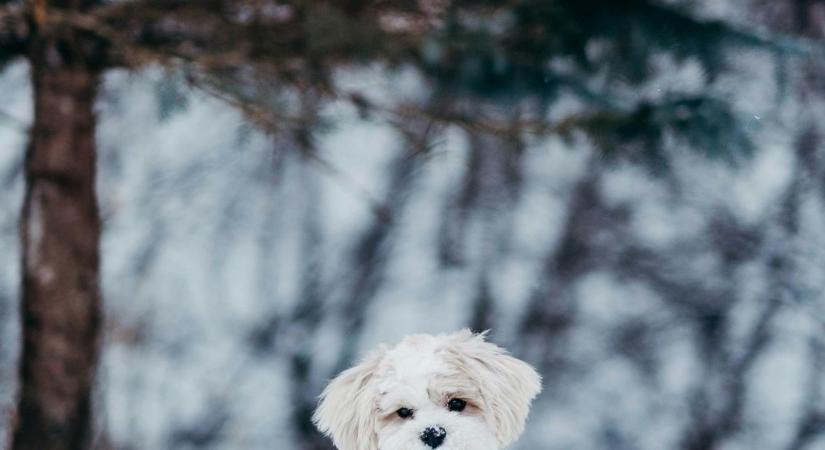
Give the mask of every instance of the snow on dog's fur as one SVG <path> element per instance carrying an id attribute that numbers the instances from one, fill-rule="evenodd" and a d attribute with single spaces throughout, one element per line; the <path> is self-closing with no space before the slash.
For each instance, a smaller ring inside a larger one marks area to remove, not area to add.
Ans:
<path id="1" fill-rule="evenodd" d="M 465 330 L 448 335 L 411 335 L 393 348 L 383 346 L 366 357 L 361 363 L 337 376 L 324 391 L 313 419 L 319 430 L 330 436 L 338 450 L 499 450 L 511 443 L 521 434 L 532 400 L 541 389 L 540 377 L 531 366 L 509 355 L 500 347 L 485 341 L 485 335 Z"/>

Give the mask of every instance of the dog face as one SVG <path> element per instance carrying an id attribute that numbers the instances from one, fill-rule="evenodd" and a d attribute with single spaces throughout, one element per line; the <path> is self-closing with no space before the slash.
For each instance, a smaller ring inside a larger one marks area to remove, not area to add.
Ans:
<path id="1" fill-rule="evenodd" d="M 313 419 L 320 431 L 331 436 L 338 450 L 499 450 L 515 440 L 522 432 L 531 401 L 540 390 L 540 377 L 530 365 L 506 354 L 504 350 L 484 340 L 484 335 L 465 330 L 451 335 L 416 335 L 408 337 L 393 348 L 382 347 L 369 355 L 358 365 L 342 373 L 332 381 L 323 394 Z"/>

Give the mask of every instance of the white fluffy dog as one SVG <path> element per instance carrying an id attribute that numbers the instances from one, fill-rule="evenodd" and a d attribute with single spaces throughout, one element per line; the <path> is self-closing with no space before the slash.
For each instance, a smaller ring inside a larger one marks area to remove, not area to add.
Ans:
<path id="1" fill-rule="evenodd" d="M 511 443 L 521 434 L 532 400 L 541 389 L 540 377 L 531 366 L 507 354 L 505 350 L 485 340 L 485 335 L 464 330 L 450 335 L 412 335 L 391 349 L 383 346 L 366 357 L 361 363 L 337 376 L 324 391 L 313 419 L 319 430 L 330 436 L 338 450 L 499 450 Z"/>

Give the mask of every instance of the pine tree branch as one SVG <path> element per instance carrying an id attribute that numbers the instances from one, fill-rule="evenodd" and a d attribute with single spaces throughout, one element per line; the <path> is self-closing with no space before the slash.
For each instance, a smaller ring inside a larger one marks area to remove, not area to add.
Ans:
<path id="1" fill-rule="evenodd" d="M 706 20 L 695 17 L 682 9 L 671 4 L 660 4 L 646 1 L 648 10 L 655 22 L 662 25 L 675 24 L 687 32 L 714 33 L 730 43 L 775 51 L 790 56 L 825 56 L 825 44 L 819 41 L 761 30 L 754 29 L 719 20 Z"/>
<path id="2" fill-rule="evenodd" d="M 231 1 L 223 0 L 143 0 L 106 4 L 91 11 L 97 21 L 120 35 L 113 50 L 126 56 L 137 47 L 152 54 L 177 58 L 214 69 L 235 68 L 242 64 L 265 67 L 282 75 L 300 75 L 308 66 L 323 69 L 355 61 L 396 58 L 417 42 L 410 34 L 414 30 L 388 26 L 387 17 L 402 16 L 411 18 L 410 23 L 421 23 L 421 13 L 411 12 L 407 2 L 351 2 L 355 4 L 371 5 L 375 8 L 347 9 L 336 2 L 304 1 L 285 3 L 262 0 Z"/>
<path id="3" fill-rule="evenodd" d="M 21 4 L 15 3 L 8 4 L 0 4 L 0 65 L 18 56 L 22 56 L 25 52 L 29 34 L 29 28 L 25 16 L 24 10 Z"/>

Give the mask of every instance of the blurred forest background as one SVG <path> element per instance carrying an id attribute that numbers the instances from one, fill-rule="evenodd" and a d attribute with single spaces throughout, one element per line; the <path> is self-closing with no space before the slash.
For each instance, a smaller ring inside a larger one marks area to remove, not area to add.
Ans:
<path id="1" fill-rule="evenodd" d="M 524 435 L 512 448 L 599 450 L 824 450 L 825 441 L 825 0 L 524 0 L 316 1 L 222 0 L 0 1 L 0 441 L 15 449 L 332 449 L 308 420 L 321 390 L 331 377 L 380 342 L 393 342 L 410 333 L 492 329 L 491 339 L 538 367 L 545 381 Z M 43 246 L 73 245 L 80 235 L 86 254 L 43 262 Z M 93 343 L 52 373 L 48 363 L 74 342 Z M 93 384 L 68 380 L 78 363 L 97 372 Z M 48 290 L 54 279 L 82 286 L 79 291 Z M 99 222 L 100 296 L 88 284 L 96 279 Z M 42 330 L 52 330 L 61 344 L 38 340 Z M 79 210 L 91 214 L 82 220 L 60 218 Z M 71 323 L 78 304 L 92 312 Z M 54 408 L 53 399 L 79 406 Z M 102 300 L 102 322 L 93 313 Z"/>

